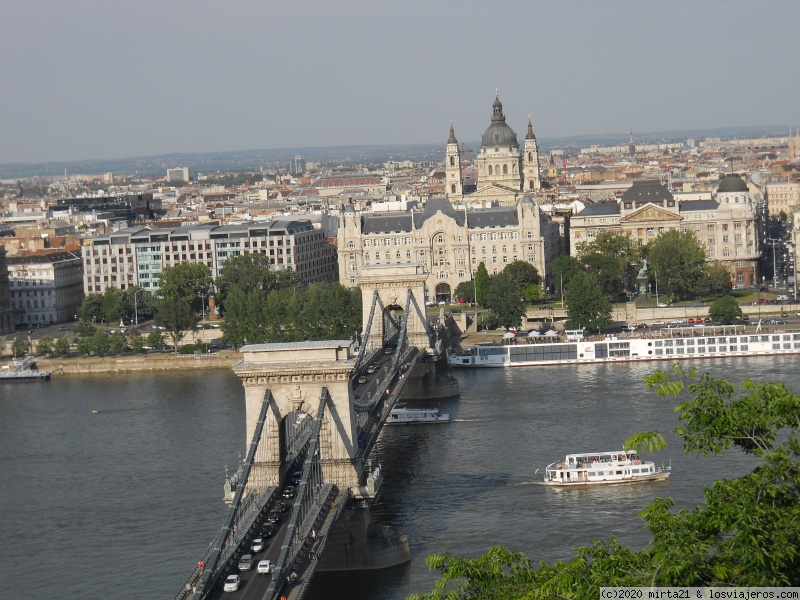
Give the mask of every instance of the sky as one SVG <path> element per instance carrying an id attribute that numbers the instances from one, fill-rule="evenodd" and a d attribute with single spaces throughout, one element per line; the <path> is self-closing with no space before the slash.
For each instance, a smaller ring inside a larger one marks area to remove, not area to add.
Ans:
<path id="1" fill-rule="evenodd" d="M 798 74 L 800 2 L 793 0 L 241 0 L 0 0 L 0 163 L 107 159 L 179 153 L 360 145 L 446 144 L 451 121 L 460 142 L 477 141 L 489 124 L 495 94 L 498 90 L 508 124 L 524 139 L 529 115 L 538 138 L 767 125 L 800 126 L 800 78 Z"/>

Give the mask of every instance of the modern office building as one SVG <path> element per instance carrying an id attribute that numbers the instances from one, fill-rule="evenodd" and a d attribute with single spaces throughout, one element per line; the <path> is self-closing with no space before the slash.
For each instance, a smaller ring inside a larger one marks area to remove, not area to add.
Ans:
<path id="1" fill-rule="evenodd" d="M 340 218 L 338 232 L 339 282 L 351 288 L 357 285 L 358 272 L 365 265 L 402 265 L 416 263 L 424 265 L 427 272 L 427 300 L 450 300 L 457 284 L 472 279 L 479 264 L 483 262 L 490 274 L 499 273 L 508 264 L 516 260 L 523 260 L 534 265 L 545 280 L 549 262 L 559 255 L 559 227 L 546 216 L 528 195 L 515 206 L 475 210 L 457 209 L 445 197 L 433 198 L 426 203 L 424 209 L 382 213 L 358 212 L 348 206 Z"/>
<path id="2" fill-rule="evenodd" d="M 7 258 L 11 308 L 13 312 L 15 324 L 27 324 L 31 326 L 42 326 L 74 319 L 83 297 L 81 258 L 78 253 L 57 249 L 26 252 Z"/>
<path id="3" fill-rule="evenodd" d="M 187 261 L 207 264 L 214 278 L 218 277 L 227 258 L 241 254 L 259 253 L 269 255 L 273 270 L 293 269 L 299 274 L 303 285 L 319 282 L 337 282 L 337 266 L 335 249 L 327 243 L 324 230 L 314 228 L 310 220 L 276 220 L 269 222 L 222 226 L 211 224 L 162 229 L 146 228 L 129 228 L 93 238 L 82 249 L 84 270 L 83 285 L 85 293 L 103 293 L 109 286 L 124 289 L 134 285 L 155 293 L 158 289 L 158 275 L 165 268 Z"/>
<path id="4" fill-rule="evenodd" d="M 183 167 L 181 168 L 173 168 L 167 169 L 166 174 L 166 181 L 169 182 L 178 181 L 189 182 L 189 167 Z"/>

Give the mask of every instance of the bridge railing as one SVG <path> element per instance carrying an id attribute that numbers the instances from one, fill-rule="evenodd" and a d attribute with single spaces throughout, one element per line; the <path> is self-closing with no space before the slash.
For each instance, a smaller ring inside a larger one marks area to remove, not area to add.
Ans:
<path id="1" fill-rule="evenodd" d="M 287 532 L 276 563 L 272 579 L 266 593 L 266 598 L 275 598 L 283 586 L 299 553 L 303 549 L 317 517 L 332 494 L 338 493 L 333 484 L 323 483 L 320 459 L 320 437 L 327 403 L 330 399 L 328 388 L 323 388 L 311 435 L 309 439 L 303 471 L 298 487 L 297 494 L 287 526 Z"/>

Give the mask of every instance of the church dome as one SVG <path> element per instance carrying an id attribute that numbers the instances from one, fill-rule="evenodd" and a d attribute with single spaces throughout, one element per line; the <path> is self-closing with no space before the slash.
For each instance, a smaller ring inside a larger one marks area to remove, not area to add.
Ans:
<path id="1" fill-rule="evenodd" d="M 490 126 L 485 131 L 482 138 L 482 148 L 494 146 L 501 147 L 519 147 L 517 140 L 516 133 L 506 124 L 502 109 L 502 104 L 497 95 L 493 105 L 493 113 Z"/>
<path id="2" fill-rule="evenodd" d="M 718 193 L 741 192 L 749 192 L 747 185 L 739 175 L 727 174 L 721 181 L 718 189 Z"/>

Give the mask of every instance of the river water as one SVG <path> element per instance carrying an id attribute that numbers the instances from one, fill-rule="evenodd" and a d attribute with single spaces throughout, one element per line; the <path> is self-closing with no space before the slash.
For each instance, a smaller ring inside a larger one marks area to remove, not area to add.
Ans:
<path id="1" fill-rule="evenodd" d="M 673 399 L 659 400 L 641 381 L 656 363 L 456 371 L 463 392 L 459 398 L 429 403 L 452 415 L 449 425 L 386 428 L 379 443 L 385 479 L 372 519 L 405 531 L 411 544 L 412 562 L 382 571 L 316 575 L 309 596 L 313 600 L 394 600 L 432 589 L 436 576 L 424 563 L 428 554 L 447 551 L 475 558 L 496 544 L 526 553 L 537 561 L 570 559 L 573 549 L 613 534 L 632 547 L 644 547 L 649 536 L 637 513 L 657 495 L 673 497 L 677 508 L 691 508 L 702 501 L 702 486 L 720 478 L 744 474 L 754 462 L 739 454 L 700 458 L 684 454 L 671 432 L 677 423 Z M 235 465 L 245 448 L 244 395 L 240 380 L 230 370 L 58 378 L 48 382 L 0 385 L 0 571 L 4 597 L 19 600 L 57 597 L 68 599 L 172 598 L 219 529 L 226 510 L 222 486 L 226 465 Z M 590 489 L 552 489 L 539 485 L 533 472 L 569 452 L 615 450 L 634 432 L 656 429 L 664 433 L 669 445 L 657 458 L 672 464 L 673 474 L 669 482 Z M 744 377 L 784 382 L 800 391 L 800 357 L 700 360 L 698 367 L 737 383 Z"/>

